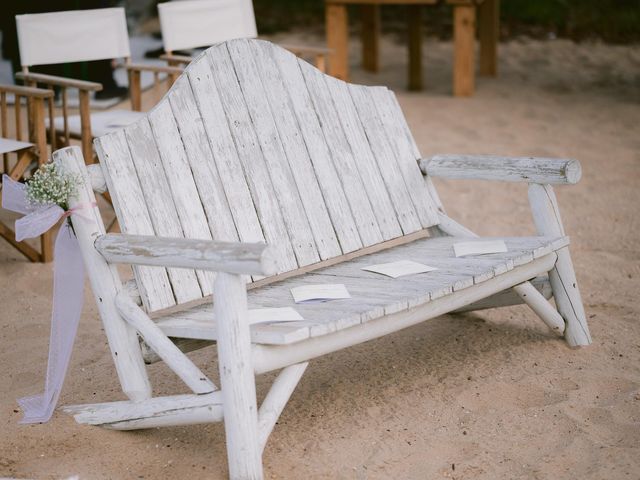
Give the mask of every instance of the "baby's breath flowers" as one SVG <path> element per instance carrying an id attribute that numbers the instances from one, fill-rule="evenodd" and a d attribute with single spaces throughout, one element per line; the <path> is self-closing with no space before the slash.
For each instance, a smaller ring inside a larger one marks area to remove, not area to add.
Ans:
<path id="1" fill-rule="evenodd" d="M 55 204 L 59 206 L 64 210 L 68 210 L 68 202 L 70 197 L 75 195 L 79 180 L 75 175 L 62 174 L 55 163 L 47 163 L 42 165 L 26 183 L 26 195 L 29 202 L 35 206 L 40 205 Z"/>

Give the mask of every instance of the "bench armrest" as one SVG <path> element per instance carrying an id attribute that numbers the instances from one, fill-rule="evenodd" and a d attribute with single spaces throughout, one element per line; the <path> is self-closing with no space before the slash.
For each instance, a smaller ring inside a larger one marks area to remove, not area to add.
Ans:
<path id="1" fill-rule="evenodd" d="M 461 179 L 475 179 L 546 184 L 575 184 L 580 180 L 582 172 L 580 163 L 576 160 L 566 159 L 526 157 L 502 157 L 486 155 L 437 155 L 432 157 L 419 160 L 419 165 L 423 174 L 438 177 Z"/>
<path id="2" fill-rule="evenodd" d="M 64 87 L 77 88 L 81 90 L 92 91 L 99 91 L 103 88 L 100 83 L 74 79 L 58 76 L 35 73 L 29 73 L 17 72 L 15 77 L 26 82 L 33 82 Z"/>
<path id="3" fill-rule="evenodd" d="M 180 238 L 168 238 L 153 236 L 118 234 L 105 234 L 97 238 L 94 245 L 98 252 L 104 257 L 107 262 L 116 264 L 120 263 L 136 265 L 157 266 L 179 268 L 191 268 L 201 270 L 218 271 L 237 274 L 249 274 L 270 275 L 276 273 L 276 262 L 267 245 L 258 243 L 221 242 Z"/>

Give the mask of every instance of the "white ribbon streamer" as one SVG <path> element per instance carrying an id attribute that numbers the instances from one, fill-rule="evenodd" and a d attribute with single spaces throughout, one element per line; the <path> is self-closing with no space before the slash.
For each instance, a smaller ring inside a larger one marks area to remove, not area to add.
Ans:
<path id="1" fill-rule="evenodd" d="M 77 239 L 69 223 L 65 222 L 60 229 L 56 238 L 54 252 L 54 280 L 50 339 L 45 391 L 41 394 L 18 399 L 19 404 L 23 410 L 24 416 L 20 423 L 37 423 L 46 422 L 51 418 L 60 394 L 70 359 L 83 305 L 84 267 Z M 25 185 L 12 179 L 8 175 L 3 175 L 2 190 L 2 208 L 26 215 L 15 222 L 16 241 L 37 237 L 51 228 L 62 218 L 76 213 L 87 206 L 81 205 L 66 212 L 57 205 L 32 206 L 26 199 Z"/>

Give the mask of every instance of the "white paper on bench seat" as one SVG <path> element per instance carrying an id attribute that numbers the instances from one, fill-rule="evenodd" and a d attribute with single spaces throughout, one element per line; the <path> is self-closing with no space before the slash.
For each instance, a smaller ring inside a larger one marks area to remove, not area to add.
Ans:
<path id="1" fill-rule="evenodd" d="M 351 298 L 351 296 L 346 288 L 344 284 L 321 284 L 317 285 L 308 285 L 291 288 L 291 292 L 296 303 L 305 303 L 320 302 L 332 300 Z"/>
<path id="2" fill-rule="evenodd" d="M 249 324 L 253 325 L 261 323 L 280 322 L 300 321 L 304 319 L 296 310 L 290 307 L 285 307 L 279 308 L 269 308 L 251 309 L 248 311 L 249 317 Z"/>
<path id="3" fill-rule="evenodd" d="M 454 243 L 453 247 L 456 257 L 459 257 L 471 255 L 479 255 L 497 253 L 503 253 L 508 252 L 507 246 L 503 240 L 491 240 L 489 241 L 475 241 Z"/>
<path id="4" fill-rule="evenodd" d="M 393 262 L 362 267 L 361 269 L 395 278 L 403 276 L 429 272 L 437 270 L 437 268 L 413 261 L 409 260 L 402 260 Z"/>

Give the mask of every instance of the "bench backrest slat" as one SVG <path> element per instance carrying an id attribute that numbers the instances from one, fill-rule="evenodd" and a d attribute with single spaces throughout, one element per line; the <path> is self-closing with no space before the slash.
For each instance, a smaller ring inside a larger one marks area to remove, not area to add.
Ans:
<path id="1" fill-rule="evenodd" d="M 356 87 L 326 76 L 285 50 L 258 40 L 235 40 L 212 47 L 191 63 L 163 100 L 146 117 L 122 131 L 99 138 L 96 142 L 122 232 L 177 237 L 269 243 L 277 252 L 279 274 L 295 270 L 401 236 L 412 234 L 438 223 L 436 208 L 417 164 L 416 148 L 393 94 L 384 87 Z M 187 270 L 135 268 L 134 272 L 146 309 L 153 311 L 211 294 L 212 274 Z"/>
<path id="2" fill-rule="evenodd" d="M 169 183 L 170 176 L 166 175 L 167 170 L 163 165 L 156 139 L 148 119 L 144 120 L 126 128 L 126 138 L 131 154 L 131 158 L 136 170 L 138 183 L 144 197 L 148 212 L 155 234 L 167 237 L 184 237 L 183 228 L 179 214 L 180 210 L 176 204 Z M 168 269 L 168 274 L 177 303 L 181 303 L 198 298 L 202 293 L 198 280 L 193 271 L 178 269 Z"/>

